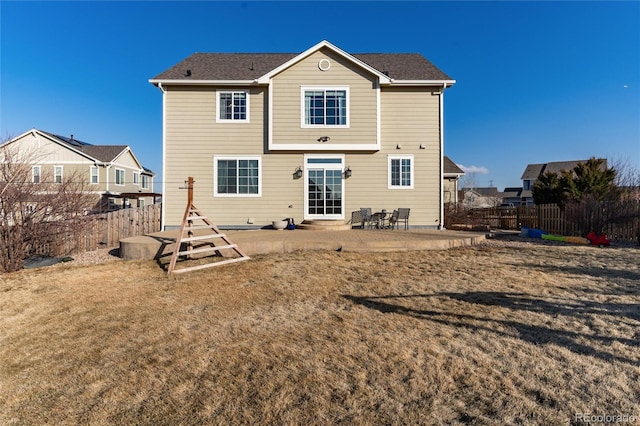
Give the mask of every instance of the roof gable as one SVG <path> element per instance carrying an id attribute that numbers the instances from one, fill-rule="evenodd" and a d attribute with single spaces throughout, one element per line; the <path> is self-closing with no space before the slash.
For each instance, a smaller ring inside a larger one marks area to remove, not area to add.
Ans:
<path id="1" fill-rule="evenodd" d="M 102 163 L 112 163 L 125 153 L 129 153 L 139 168 L 143 169 L 150 174 L 154 174 L 151 170 L 144 168 L 135 156 L 129 146 L 125 145 L 93 145 L 89 143 L 77 140 L 73 136 L 67 137 L 36 129 L 32 129 L 6 143 L 8 144 L 17 141 L 30 134 L 41 136 L 61 146 L 95 162 Z"/>

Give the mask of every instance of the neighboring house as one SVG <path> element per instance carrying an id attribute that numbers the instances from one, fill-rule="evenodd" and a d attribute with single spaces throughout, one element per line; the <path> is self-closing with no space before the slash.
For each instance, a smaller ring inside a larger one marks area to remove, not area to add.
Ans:
<path id="1" fill-rule="evenodd" d="M 458 204 L 459 200 L 458 195 L 459 178 L 464 175 L 464 171 L 457 166 L 448 156 L 444 156 L 443 161 L 443 197 L 444 203 Z"/>
<path id="2" fill-rule="evenodd" d="M 554 162 L 535 164 L 528 164 L 525 169 L 521 178 L 523 182 L 523 190 L 521 196 L 521 205 L 529 205 L 534 203 L 532 194 L 533 186 L 540 176 L 548 172 L 560 174 L 564 170 L 572 170 L 580 163 L 584 163 L 589 160 L 576 160 L 574 161 L 568 161 Z M 607 162 L 604 158 L 603 165 L 605 170 L 607 167 Z"/>
<path id="3" fill-rule="evenodd" d="M 506 187 L 503 192 L 498 193 L 498 197 L 501 197 L 501 204 L 511 205 L 515 206 L 526 205 L 526 200 L 523 196 L 523 194 L 530 194 L 528 195 L 530 198 L 531 191 L 524 191 L 522 187 Z"/>
<path id="4" fill-rule="evenodd" d="M 33 183 L 39 183 L 43 177 L 61 183 L 66 176 L 70 176 L 74 173 L 87 181 L 91 191 L 100 197 L 94 210 L 103 211 L 132 206 L 143 206 L 147 204 L 153 204 L 156 196 L 153 191 L 153 182 L 154 172 L 142 166 L 128 145 L 94 145 L 74 139 L 73 134 L 69 137 L 61 136 L 35 129 L 33 129 L 1 145 L 5 147 L 13 146 L 33 161 L 31 179 Z"/>
<path id="5" fill-rule="evenodd" d="M 464 188 L 459 191 L 462 205 L 465 208 L 485 208 L 496 207 L 501 204 L 502 200 L 499 195 L 496 187 L 482 187 L 480 188 L 476 187 L 474 188 Z"/>
<path id="6" fill-rule="evenodd" d="M 221 227 L 251 228 L 267 226 L 274 220 L 292 217 L 296 221 L 342 221 L 350 219 L 350 212 L 367 206 L 376 211 L 383 209 L 410 208 L 410 226 L 440 228 L 443 223 L 443 92 L 456 82 L 419 54 L 350 54 L 325 40 L 298 54 L 274 53 L 196 53 L 149 81 L 163 93 L 163 228 L 179 227 L 187 202 L 187 194 L 180 183 L 191 176 L 195 179 L 194 204 Z"/>

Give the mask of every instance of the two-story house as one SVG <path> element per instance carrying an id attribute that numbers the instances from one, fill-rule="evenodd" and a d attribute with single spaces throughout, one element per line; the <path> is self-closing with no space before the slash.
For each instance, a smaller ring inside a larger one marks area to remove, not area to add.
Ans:
<path id="1" fill-rule="evenodd" d="M 220 227 L 255 228 L 267 226 L 274 220 L 292 217 L 296 221 L 342 221 L 350 219 L 350 212 L 367 206 L 374 210 L 410 208 L 410 225 L 438 229 L 443 223 L 443 101 L 444 91 L 456 82 L 419 54 L 350 54 L 324 40 L 301 53 L 196 53 L 149 80 L 163 92 L 163 228 L 168 229 L 180 226 L 187 198 L 183 182 L 190 176 L 195 178 L 194 204 Z"/>
<path id="2" fill-rule="evenodd" d="M 88 182 L 90 191 L 96 194 L 97 202 L 94 210 L 103 211 L 126 207 L 142 206 L 154 203 L 155 197 L 153 183 L 154 172 L 142 166 L 128 145 L 94 145 L 75 139 L 72 134 L 70 137 L 62 136 L 36 129 L 32 129 L 10 140 L 2 146 L 15 149 L 31 161 L 31 182 L 38 183 L 45 179 L 50 179 L 54 182 L 62 183 L 66 177 L 73 175 Z"/>
<path id="3" fill-rule="evenodd" d="M 528 164 L 525 169 L 521 177 L 523 184 L 521 196 L 521 205 L 530 205 L 534 203 L 532 193 L 533 187 L 539 177 L 546 173 L 555 173 L 559 174 L 563 171 L 571 171 L 580 163 L 585 163 L 589 160 L 575 160 L 571 161 L 552 162 L 535 164 Z M 603 159 L 603 168 L 606 169 L 607 165 L 606 159 Z"/>

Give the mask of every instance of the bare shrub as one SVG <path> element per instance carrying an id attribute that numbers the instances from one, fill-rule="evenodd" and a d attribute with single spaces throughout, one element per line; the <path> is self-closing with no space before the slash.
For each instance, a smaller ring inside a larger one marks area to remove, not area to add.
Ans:
<path id="1" fill-rule="evenodd" d="M 34 172 L 33 168 L 43 157 L 34 150 L 25 151 L 9 144 L 0 146 L 0 271 L 8 272 L 21 269 L 25 260 L 31 253 L 49 254 L 47 246 L 40 243 L 48 236 L 54 233 L 75 228 L 79 225 L 79 220 L 95 203 L 98 197 L 89 191 L 87 180 L 77 172 L 68 173 L 57 181 L 52 174 L 45 172 Z"/>

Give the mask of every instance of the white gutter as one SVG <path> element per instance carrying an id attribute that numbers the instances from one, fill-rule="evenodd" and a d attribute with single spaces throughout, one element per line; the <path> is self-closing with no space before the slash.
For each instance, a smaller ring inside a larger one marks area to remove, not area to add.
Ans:
<path id="1" fill-rule="evenodd" d="M 223 85 L 230 86 L 251 85 L 258 84 L 258 80 L 181 80 L 164 80 L 150 79 L 149 83 L 156 85 L 159 87 L 163 84 L 178 85 Z"/>
<path id="2" fill-rule="evenodd" d="M 160 229 L 163 230 L 166 222 L 166 183 L 167 179 L 166 170 L 166 89 L 162 86 L 162 82 L 158 80 L 158 87 L 162 93 L 162 177 L 163 175 L 162 183 L 163 205 L 161 209 L 161 225 Z"/>
<path id="3" fill-rule="evenodd" d="M 434 85 L 443 86 L 443 90 L 451 86 L 457 82 L 454 80 L 399 80 L 391 79 L 391 85 L 398 85 L 400 86 L 405 85 L 410 86 L 425 85 L 429 85 L 433 86 Z"/>
<path id="4" fill-rule="evenodd" d="M 447 87 L 447 83 L 444 81 L 440 96 L 439 102 L 440 104 L 439 118 L 440 136 L 440 189 L 439 212 L 439 222 L 438 229 L 442 230 L 445 229 L 444 224 L 444 113 L 443 109 L 444 105 L 444 92 Z"/>

